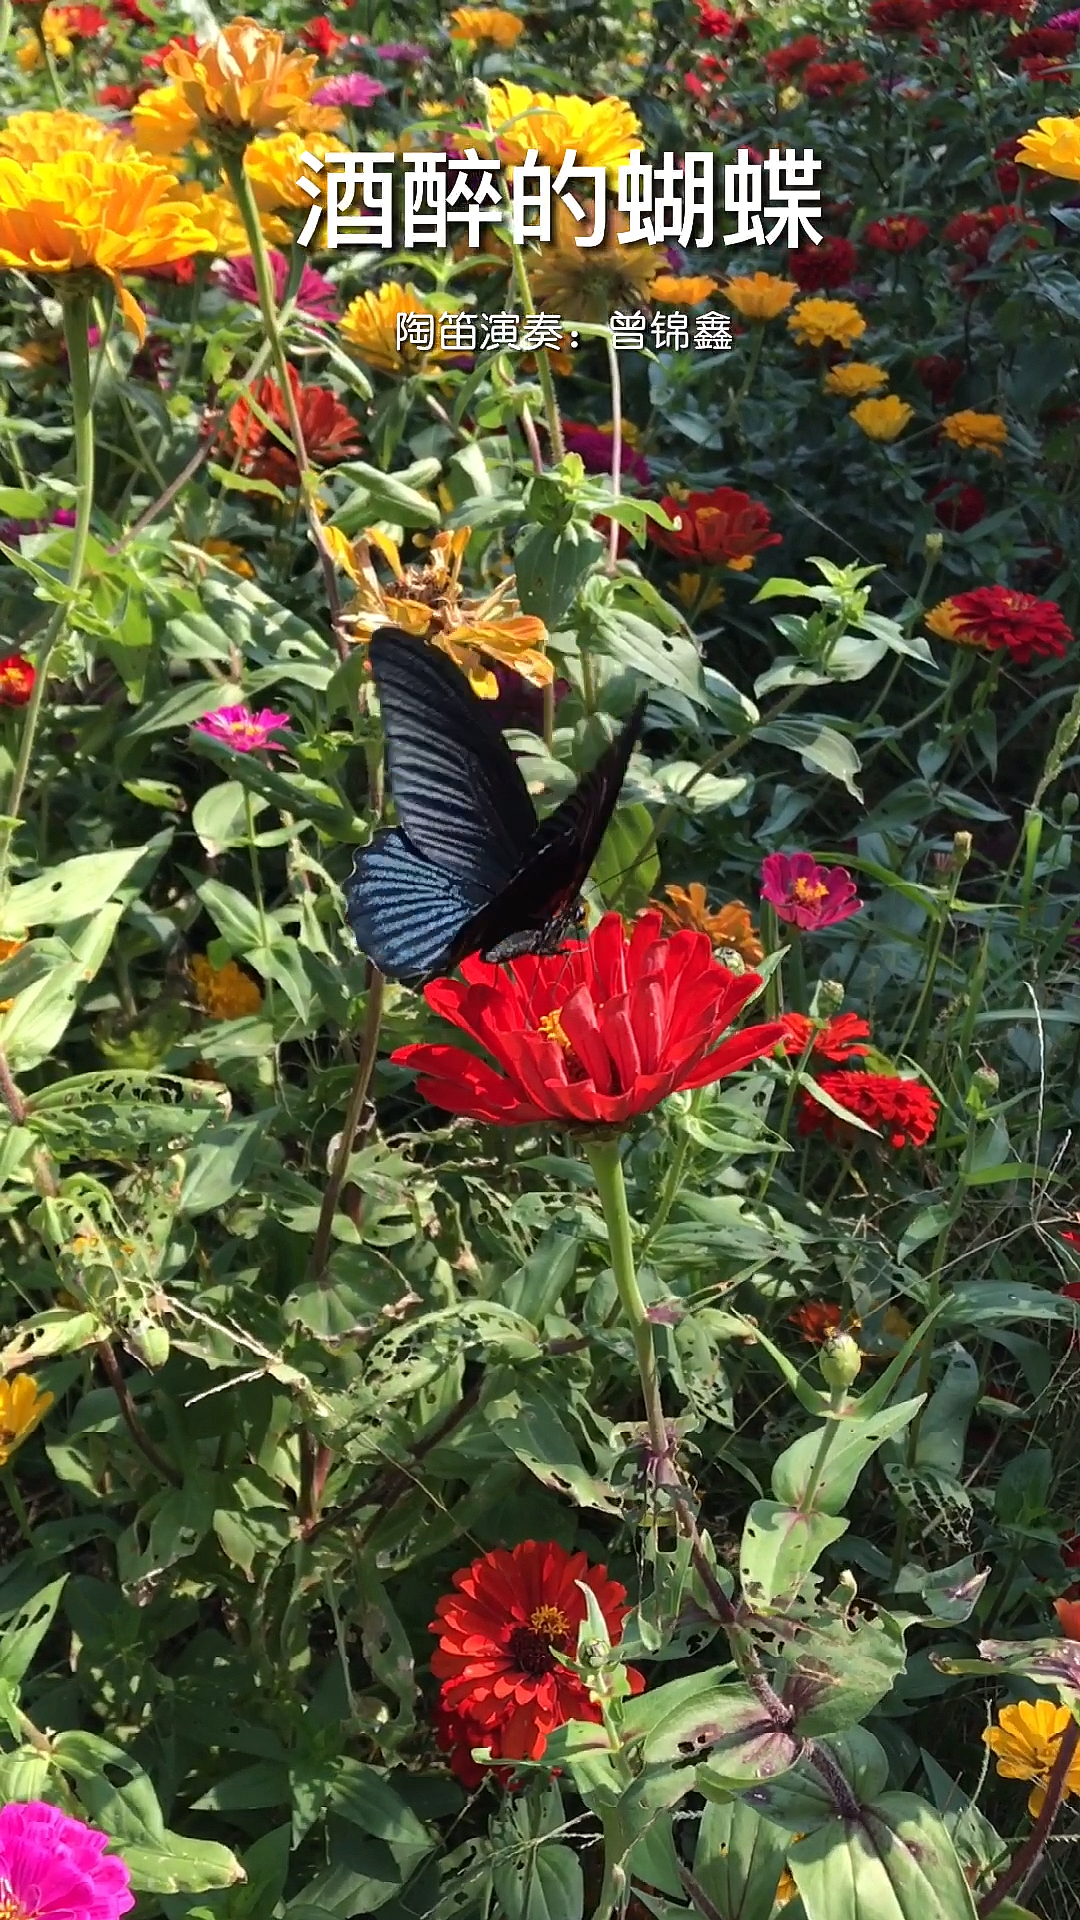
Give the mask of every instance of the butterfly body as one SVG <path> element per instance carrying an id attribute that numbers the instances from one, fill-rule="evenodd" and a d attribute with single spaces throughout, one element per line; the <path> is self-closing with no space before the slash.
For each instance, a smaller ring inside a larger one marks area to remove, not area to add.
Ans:
<path id="1" fill-rule="evenodd" d="M 447 656 L 392 627 L 375 634 L 369 650 L 386 732 L 388 771 L 399 825 L 376 834 L 358 853 L 345 892 L 349 923 L 358 945 L 387 977 L 416 983 L 452 968 L 467 954 L 479 951 L 490 961 L 557 951 L 578 916 L 579 896 L 614 809 L 644 715 L 644 700 L 572 794 L 540 823 L 519 768 L 491 713 Z"/>

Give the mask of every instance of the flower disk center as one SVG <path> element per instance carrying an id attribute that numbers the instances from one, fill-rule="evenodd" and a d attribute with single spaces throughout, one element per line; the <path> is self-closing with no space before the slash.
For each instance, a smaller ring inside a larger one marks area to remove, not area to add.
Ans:
<path id="1" fill-rule="evenodd" d="M 9 1882 L 3 1879 L 0 1883 L 0 1920 L 33 1920 L 26 1910 L 16 1898 Z"/>
<path id="2" fill-rule="evenodd" d="M 518 1670 L 535 1678 L 552 1671 L 555 1664 L 551 1651 L 552 1645 L 564 1643 L 570 1635 L 569 1621 L 559 1608 L 548 1605 L 540 1605 L 532 1612 L 529 1625 L 515 1628 L 510 1637 L 509 1651 Z"/>
<path id="3" fill-rule="evenodd" d="M 792 884 L 791 895 L 793 899 L 804 905 L 813 906 L 818 904 L 828 896 L 828 887 L 820 882 L 815 883 L 804 878 L 796 878 Z"/>
<path id="4" fill-rule="evenodd" d="M 561 1024 L 561 1008 L 540 1016 L 538 1029 L 548 1038 L 569 1052 L 572 1048 L 572 1044 Z"/>

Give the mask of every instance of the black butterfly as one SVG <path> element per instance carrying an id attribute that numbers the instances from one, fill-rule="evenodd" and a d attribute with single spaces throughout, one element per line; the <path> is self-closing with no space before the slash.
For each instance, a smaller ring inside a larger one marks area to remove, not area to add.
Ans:
<path id="1" fill-rule="evenodd" d="M 525 953 L 555 953 L 577 916 L 579 894 L 607 829 L 644 716 L 645 698 L 577 787 L 543 822 L 539 822 L 519 768 L 489 709 L 446 655 L 392 627 L 375 634 L 369 649 L 386 735 L 389 777 L 399 823 L 358 851 L 345 894 L 349 924 L 360 949 L 390 978 L 416 982 L 454 968 L 463 957 L 479 950 L 487 960 L 502 961 Z"/>

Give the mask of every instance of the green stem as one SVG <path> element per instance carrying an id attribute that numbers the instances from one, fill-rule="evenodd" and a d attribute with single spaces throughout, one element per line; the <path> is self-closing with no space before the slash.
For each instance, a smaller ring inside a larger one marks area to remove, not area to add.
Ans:
<path id="1" fill-rule="evenodd" d="M 948 894 L 933 930 L 928 951 L 925 977 L 915 1010 L 909 1023 L 899 1050 L 900 1056 L 908 1053 L 913 1035 L 917 1035 L 916 1054 L 921 1057 L 927 1045 L 933 1009 L 933 992 L 938 964 L 949 917 L 959 889 L 962 869 L 958 864 L 952 874 Z"/>
<path id="2" fill-rule="evenodd" d="M 313 1283 L 321 1280 L 329 1259 L 333 1222 L 338 1200 L 345 1181 L 356 1132 L 363 1112 L 377 1056 L 383 1001 L 384 975 L 372 964 L 369 974 L 364 1030 L 351 1094 L 333 1167 L 324 1193 L 312 1249 L 309 1273 Z"/>
<path id="3" fill-rule="evenodd" d="M 63 309 L 74 420 L 75 469 L 78 492 L 64 599 L 56 606 L 47 627 L 35 665 L 35 681 L 25 712 L 19 751 L 0 821 L 0 913 L 6 898 L 12 836 L 19 817 L 28 778 L 35 738 L 43 707 L 51 658 L 67 627 L 71 607 L 83 575 L 89 539 L 93 501 L 95 449 L 91 395 L 89 351 L 90 297 L 85 291 L 67 293 Z"/>
<path id="4" fill-rule="evenodd" d="M 813 1501 L 829 1454 L 839 1430 L 839 1418 L 833 1418 L 826 1422 L 806 1486 L 799 1502 L 798 1510 L 803 1516 L 811 1514 Z M 831 1412 L 837 1416 L 844 1401 L 845 1391 L 842 1387 L 831 1389 Z"/>
<path id="5" fill-rule="evenodd" d="M 0 1472 L 0 1477 L 20 1534 L 31 1550 L 36 1548 L 36 1541 L 25 1504 L 18 1489 L 12 1467 L 8 1464 Z"/>
<path id="6" fill-rule="evenodd" d="M 245 822 L 251 869 L 254 902 L 258 919 L 260 940 L 265 960 L 269 955 L 271 945 L 264 893 L 256 843 L 256 826 L 253 797 L 249 788 L 245 787 L 244 792 Z M 273 1016 L 273 981 L 267 976 L 267 1010 L 272 1022 Z"/>
<path id="7" fill-rule="evenodd" d="M 565 445 L 560 414 L 548 349 L 539 347 L 536 351 L 536 360 L 553 458 L 557 462 L 562 460 L 565 454 Z M 536 313 L 523 252 L 519 243 L 511 239 L 510 244 L 514 275 L 522 302 L 524 316 L 530 316 Z"/>
<path id="8" fill-rule="evenodd" d="M 32 21 L 32 26 L 39 45 L 47 72 L 51 89 L 57 109 L 63 111 L 66 107 L 66 103 L 52 51 L 45 32 L 43 19 L 45 8 L 35 11 Z"/>
<path id="9" fill-rule="evenodd" d="M 685 1165 L 691 1144 L 690 1134 L 684 1130 L 675 1147 L 655 1214 L 646 1232 L 642 1247 L 643 1257 L 657 1235 L 666 1223 L 681 1186 Z"/>
<path id="10" fill-rule="evenodd" d="M 632 1232 L 619 1140 L 594 1138 L 586 1143 L 586 1151 L 594 1175 L 608 1232 L 611 1264 L 620 1302 L 633 1338 L 654 1466 L 658 1470 L 668 1458 L 669 1446 L 660 1393 L 659 1377 L 652 1328 L 638 1281 L 633 1249 Z"/>

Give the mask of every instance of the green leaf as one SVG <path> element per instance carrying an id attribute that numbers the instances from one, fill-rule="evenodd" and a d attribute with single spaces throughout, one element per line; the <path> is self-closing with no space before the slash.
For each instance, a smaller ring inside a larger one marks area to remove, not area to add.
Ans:
<path id="1" fill-rule="evenodd" d="M 165 1830 L 159 1846 L 122 1843 L 116 1848 L 129 1868 L 133 1887 L 138 1891 L 161 1894 L 198 1893 L 212 1889 L 230 1887 L 244 1880 L 245 1872 L 236 1856 L 226 1847 L 215 1842 L 193 1839 Z"/>
<path id="2" fill-rule="evenodd" d="M 557 1311 L 562 1296 L 573 1280 L 580 1255 L 582 1240 L 578 1228 L 555 1222 L 545 1230 L 533 1253 L 521 1268 L 504 1282 L 500 1290 L 502 1300 L 506 1306 L 539 1329 L 548 1314 Z"/>
<path id="3" fill-rule="evenodd" d="M 48 502 L 44 493 L 30 489 L 0 485 L 0 515 L 19 520 L 38 519 L 47 512 Z"/>
<path id="4" fill-rule="evenodd" d="M 573 604 L 580 585 L 605 552 L 606 541 L 590 527 L 571 522 L 563 528 L 535 525 L 528 529 L 515 547 L 515 574 L 519 600 L 523 613 L 540 618 L 550 631 L 562 625 Z"/>
<path id="5" fill-rule="evenodd" d="M 706 1689 L 655 1725 L 642 1744 L 642 1773 L 625 1797 L 629 1807 L 670 1807 L 694 1788 L 697 1769 L 702 1768 L 700 1780 L 735 1792 L 755 1782 L 773 1779 L 794 1765 L 802 1744 L 785 1730 L 774 1725 L 749 1687 L 739 1686 Z"/>
<path id="6" fill-rule="evenodd" d="M 349 497 L 333 516 L 331 523 L 352 537 L 375 522 L 384 521 L 406 528 L 419 529 L 438 527 L 442 513 L 437 503 L 426 496 L 400 474 L 390 474 L 360 461 L 350 461 L 335 468 L 335 478 L 354 484 Z M 442 468 L 437 460 L 429 459 L 406 470 L 414 481 L 429 484 L 437 478 Z"/>
<path id="7" fill-rule="evenodd" d="M 485 1410 L 489 1425 L 501 1441 L 540 1482 L 561 1495 L 570 1497 L 580 1506 L 614 1514 L 622 1513 L 622 1505 L 609 1486 L 587 1470 L 574 1440 L 555 1407 L 541 1388 L 531 1387 L 489 1403 Z"/>
<path id="8" fill-rule="evenodd" d="M 799 716 L 788 714 L 756 729 L 755 738 L 783 747 L 799 755 L 808 767 L 823 771 L 836 779 L 861 803 L 864 798 L 854 778 L 861 766 L 860 758 L 850 740 L 825 721 L 812 716 Z"/>
<path id="9" fill-rule="evenodd" d="M 615 606 L 590 603 L 583 613 L 588 637 L 598 649 L 643 675 L 656 686 L 672 688 L 700 704 L 706 703 L 700 658 L 693 642 L 686 635 L 668 633 L 646 619 Z"/>
<path id="10" fill-rule="evenodd" d="M 138 847 L 78 856 L 59 863 L 35 879 L 13 888 L 5 912 L 8 928 L 17 929 L 38 925 L 56 926 L 95 914 L 109 901 L 135 865 L 148 851 L 147 844 Z"/>
<path id="11" fill-rule="evenodd" d="M 631 916 L 648 902 L 659 874 L 660 862 L 654 839 L 652 818 L 647 807 L 638 803 L 618 807 L 610 822 L 591 872 L 593 882 L 600 892 L 606 908 L 617 907 Z"/>
<path id="12" fill-rule="evenodd" d="M 579 1920 L 584 1910 L 584 1880 L 580 1859 L 570 1847 L 556 1843 L 524 1845 L 508 1856 L 505 1851 L 495 1860 L 493 1881 L 500 1912 L 508 1920 Z"/>
<path id="13" fill-rule="evenodd" d="M 789 1848 L 788 1861 L 810 1920 L 975 1920 L 975 1904 L 943 1820 L 931 1807 L 913 1795 L 895 1793 L 861 1809 L 858 1821 L 829 1823 Z"/>
<path id="14" fill-rule="evenodd" d="M 771 1483 L 774 1495 L 782 1504 L 792 1507 L 808 1506 L 812 1512 L 839 1515 L 847 1505 L 861 1472 L 883 1441 L 904 1430 L 914 1418 L 926 1396 L 919 1395 L 866 1419 L 848 1419 L 839 1423 L 809 1503 L 807 1497 L 826 1427 L 813 1430 L 789 1446 L 774 1464 Z"/>
<path id="15" fill-rule="evenodd" d="M 802 1736 L 814 1737 L 841 1732 L 863 1720 L 891 1689 L 906 1665 L 903 1631 L 892 1617 L 883 1611 L 866 1619 L 854 1613 L 822 1610 L 807 1620 L 795 1620 L 779 1627 L 777 1635 L 789 1671 L 784 1694 L 796 1710 L 795 1730 Z"/>
<path id="16" fill-rule="evenodd" d="M 835 1805 L 830 1790 L 810 1759 L 803 1758 L 779 1780 L 760 1783 L 746 1798 L 765 1819 L 798 1836 L 835 1821 Z M 856 1725 L 821 1741 L 859 1801 L 872 1799 L 883 1791 L 889 1778 L 889 1762 L 883 1747 L 867 1729 Z M 702 1789 L 708 1791 L 707 1770 L 702 1779 Z"/>
<path id="17" fill-rule="evenodd" d="M 265 1143 L 271 1146 L 275 1144 L 267 1139 L 268 1125 L 273 1110 L 264 1110 L 258 1114 L 245 1119 L 227 1122 L 219 1127 L 207 1128 L 198 1142 L 184 1157 L 184 1172 L 179 1204 L 180 1213 L 190 1218 L 223 1207 L 245 1184 Z"/>
<path id="18" fill-rule="evenodd" d="M 918 1468 L 934 1468 L 958 1478 L 963 1468 L 968 1422 L 981 1394 L 979 1367 L 961 1345 L 954 1345 L 950 1352 L 945 1375 L 929 1399 L 921 1418 L 914 1464 Z"/>
<path id="19" fill-rule="evenodd" d="M 65 1574 L 60 1579 L 41 1588 L 19 1610 L 12 1620 L 6 1623 L 0 1636 L 0 1684 L 18 1688 L 52 1622 L 67 1579 Z"/>
<path id="20" fill-rule="evenodd" d="M 776 1825 L 763 1819 L 743 1798 L 722 1803 L 709 1800 L 701 1820 L 693 1863 L 693 1878 L 723 1920 L 771 1920 L 777 1887 L 784 1867 L 788 1838 Z"/>
<path id="21" fill-rule="evenodd" d="M 804 1576 L 812 1569 L 823 1550 L 847 1531 L 848 1521 L 821 1513 L 806 1513 L 768 1501 L 755 1501 L 750 1507 L 744 1527 L 740 1552 L 740 1582 L 748 1604 L 756 1611 L 766 1611 L 778 1602 L 795 1599 Z"/>
<path id="22" fill-rule="evenodd" d="M 206 880 L 198 884 L 195 890 L 200 901 L 213 920 L 219 931 L 237 953 L 244 954 L 262 943 L 262 931 L 259 914 L 254 904 L 236 889 L 216 880 Z"/>

